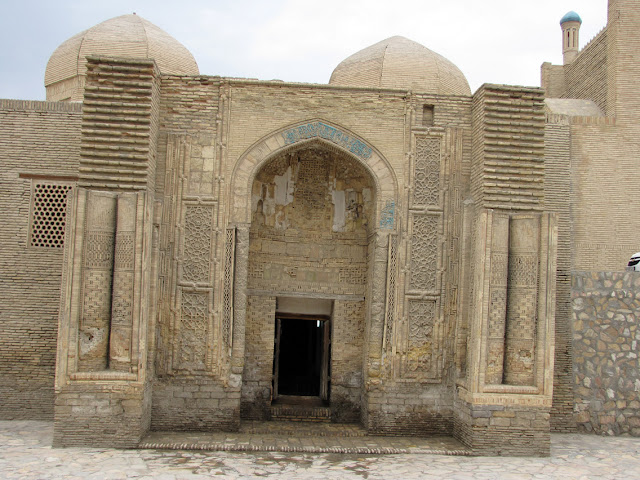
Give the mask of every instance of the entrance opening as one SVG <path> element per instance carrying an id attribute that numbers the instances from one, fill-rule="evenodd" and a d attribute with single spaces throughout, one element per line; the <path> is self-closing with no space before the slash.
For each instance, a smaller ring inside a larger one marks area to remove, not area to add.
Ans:
<path id="1" fill-rule="evenodd" d="M 274 353 L 273 380 L 274 401 L 278 396 L 294 396 L 319 397 L 324 400 L 328 400 L 330 341 L 330 322 L 327 317 L 278 314 L 276 318 Z"/>

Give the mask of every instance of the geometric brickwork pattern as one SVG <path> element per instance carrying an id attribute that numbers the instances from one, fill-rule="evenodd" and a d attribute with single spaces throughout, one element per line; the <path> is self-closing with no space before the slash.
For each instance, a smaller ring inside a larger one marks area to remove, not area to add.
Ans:
<path id="1" fill-rule="evenodd" d="M 506 316 L 506 290 L 500 290 L 496 289 L 491 291 L 489 314 L 489 321 L 488 330 L 490 339 L 497 338 L 501 338 L 504 342 L 504 324 Z"/>
<path id="2" fill-rule="evenodd" d="M 44 183 L 37 183 L 33 185 L 30 246 L 39 247 L 62 248 L 64 245 L 67 197 L 72 187 L 71 185 Z"/>
<path id="3" fill-rule="evenodd" d="M 515 285 L 519 286 L 532 287 L 536 286 L 537 282 L 538 257 L 537 254 L 531 254 L 525 255 L 522 254 L 518 255 L 509 255 L 509 281 L 510 285 Z"/>
<path id="4" fill-rule="evenodd" d="M 135 244 L 135 235 L 137 212 L 137 195 L 124 193 L 118 195 L 117 204 L 117 217 L 113 274 L 112 299 L 112 310 L 110 336 L 109 370 L 129 371 L 131 359 L 134 293 L 135 289 L 134 284 Z"/>
<path id="5" fill-rule="evenodd" d="M 176 368 L 181 370 L 194 371 L 202 371 L 206 368 L 209 315 L 208 302 L 209 295 L 205 292 L 203 293 L 197 292 L 190 293 L 182 292 L 181 315 L 179 330 L 179 337 Z"/>
<path id="6" fill-rule="evenodd" d="M 384 349 L 388 349 L 390 354 L 392 344 L 394 325 L 394 315 L 396 308 L 396 282 L 397 260 L 397 235 L 389 235 L 389 245 L 387 271 L 387 297 L 385 317 Z"/>
<path id="7" fill-rule="evenodd" d="M 505 338 L 505 325 L 507 314 L 508 250 L 508 228 L 509 222 L 508 217 L 495 215 L 493 219 L 493 224 L 494 237 L 492 242 L 490 284 L 488 321 L 487 358 L 487 363 L 485 377 L 485 384 L 501 384 L 503 380 L 503 373 Z M 496 242 L 500 243 L 499 247 Z"/>
<path id="8" fill-rule="evenodd" d="M 134 232 L 124 232 L 118 231 L 116 238 L 116 242 L 114 256 L 114 267 L 128 270 L 133 269 L 134 256 L 135 236 Z"/>
<path id="9" fill-rule="evenodd" d="M 209 206 L 202 206 L 186 205 L 184 236 L 184 248 L 183 281 L 187 282 L 202 283 L 207 283 L 209 280 L 212 237 L 213 213 L 213 209 Z"/>
<path id="10" fill-rule="evenodd" d="M 112 316 L 112 327 L 115 325 L 122 325 L 129 326 L 132 318 L 133 296 L 133 281 L 134 279 L 133 272 L 120 272 L 120 281 L 114 282 L 113 291 Z"/>
<path id="11" fill-rule="evenodd" d="M 310 156 L 311 158 L 301 158 L 298 165 L 298 181 L 295 195 L 296 199 L 299 203 L 301 211 L 305 214 L 306 220 L 310 229 L 321 229 L 324 224 L 326 219 L 331 217 L 331 204 L 326 201 L 326 197 L 328 185 L 328 167 L 329 163 L 315 156 Z"/>
<path id="12" fill-rule="evenodd" d="M 416 150 L 415 181 L 413 205 L 438 205 L 440 197 L 440 137 L 416 137 Z"/>
<path id="13" fill-rule="evenodd" d="M 84 262 L 82 288 L 82 309 L 79 328 L 79 342 L 80 356 L 78 360 L 79 371 L 93 371 L 106 369 L 108 365 L 108 343 L 111 319 L 112 287 L 116 218 L 116 198 L 113 194 L 89 191 L 87 195 L 85 231 L 84 232 Z"/>
<path id="14" fill-rule="evenodd" d="M 230 347 L 232 340 L 233 318 L 233 285 L 235 265 L 235 236 L 236 232 L 235 228 L 227 228 L 226 233 L 225 245 L 224 270 L 223 311 L 222 332 L 224 344 Z"/>
<path id="15" fill-rule="evenodd" d="M 507 309 L 507 317 L 505 335 L 505 363 L 504 380 L 505 384 L 526 385 L 533 385 L 534 381 L 535 342 L 535 333 L 537 326 L 538 260 L 537 254 L 521 254 L 513 252 L 509 256 L 509 279 Z"/>
<path id="16" fill-rule="evenodd" d="M 435 355 L 436 341 L 434 333 L 435 329 L 437 306 L 436 302 L 432 300 L 408 300 L 408 307 L 409 311 L 408 320 L 408 333 L 406 359 L 405 371 L 403 376 L 406 378 L 432 378 L 434 368 L 437 364 L 437 355 Z"/>
<path id="17" fill-rule="evenodd" d="M 437 287 L 436 276 L 437 271 L 438 233 L 438 217 L 430 215 L 414 215 L 411 242 L 411 267 L 410 290 L 435 290 Z"/>
<path id="18" fill-rule="evenodd" d="M 91 232 L 86 234 L 84 260 L 84 264 L 85 268 L 111 269 L 113 265 L 114 253 L 114 237 L 111 233 L 97 232 Z"/>

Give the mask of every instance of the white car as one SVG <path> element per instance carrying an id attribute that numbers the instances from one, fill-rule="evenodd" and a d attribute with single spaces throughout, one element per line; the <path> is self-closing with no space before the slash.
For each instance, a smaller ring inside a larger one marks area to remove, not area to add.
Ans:
<path id="1" fill-rule="evenodd" d="M 633 254 L 629 261 L 626 270 L 631 271 L 640 271 L 640 252 Z"/>

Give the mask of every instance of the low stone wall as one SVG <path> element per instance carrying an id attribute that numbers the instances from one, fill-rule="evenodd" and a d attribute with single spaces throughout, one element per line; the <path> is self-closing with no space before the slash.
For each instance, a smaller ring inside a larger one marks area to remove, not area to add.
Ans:
<path id="1" fill-rule="evenodd" d="M 579 430 L 607 435 L 616 435 L 626 433 L 640 437 L 640 366 L 639 351 L 640 329 L 638 325 L 640 314 L 640 272 L 578 272 L 573 275 L 572 288 L 573 330 L 575 417 Z"/>

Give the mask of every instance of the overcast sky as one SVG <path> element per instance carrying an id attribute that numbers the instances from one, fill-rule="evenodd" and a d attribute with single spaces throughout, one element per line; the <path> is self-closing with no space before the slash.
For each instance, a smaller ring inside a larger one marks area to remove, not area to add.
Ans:
<path id="1" fill-rule="evenodd" d="M 110 18 L 134 12 L 165 30 L 188 48 L 194 56 L 202 74 L 317 83 L 326 83 L 337 64 L 351 54 L 390 36 L 401 35 L 420 43 L 454 62 L 466 76 L 473 92 L 483 83 L 539 86 L 540 66 L 545 60 L 560 65 L 562 60 L 559 20 L 568 11 L 575 10 L 583 20 L 580 36 L 581 48 L 606 25 L 607 0 L 386 0 L 184 0 L 178 1 L 150 0 L 0 0 L 0 98 L 45 99 L 44 74 L 47 61 L 57 46 L 75 34 Z"/>

